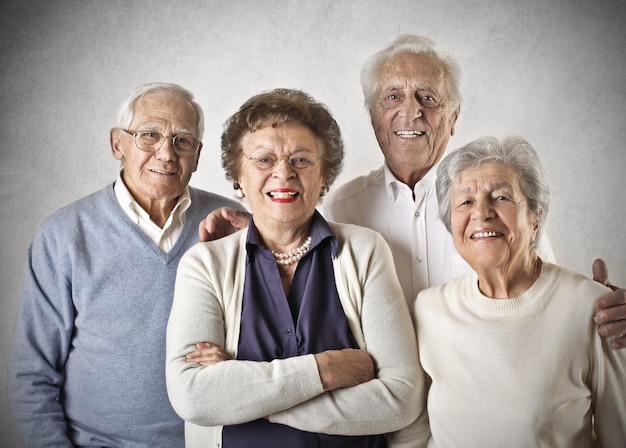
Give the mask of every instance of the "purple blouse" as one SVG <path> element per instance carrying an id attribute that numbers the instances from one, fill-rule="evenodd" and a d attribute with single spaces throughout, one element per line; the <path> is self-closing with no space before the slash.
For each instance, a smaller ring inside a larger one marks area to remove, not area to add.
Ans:
<path id="1" fill-rule="evenodd" d="M 252 220 L 248 230 L 247 243 L 247 261 L 237 359 L 245 360 L 266 361 L 322 352 L 329 349 L 357 348 L 341 305 L 335 283 L 332 259 L 337 253 L 337 238 L 321 215 L 316 210 L 311 225 L 312 247 L 298 263 L 289 294 L 285 295 L 277 265 L 271 251 L 261 245 L 258 232 Z M 386 444 L 384 436 L 341 436 L 311 433 L 261 419 L 238 425 L 225 426 L 223 430 L 223 448 L 273 448 L 314 447 L 337 448 L 384 448 Z"/>

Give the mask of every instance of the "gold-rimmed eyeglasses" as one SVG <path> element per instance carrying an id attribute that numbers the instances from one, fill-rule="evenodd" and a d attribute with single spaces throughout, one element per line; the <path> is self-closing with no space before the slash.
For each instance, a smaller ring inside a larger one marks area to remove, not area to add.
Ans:
<path id="1" fill-rule="evenodd" d="M 177 155 L 183 157 L 195 155 L 201 144 L 200 140 L 189 134 L 182 133 L 167 137 L 160 133 L 155 131 L 143 131 L 133 132 L 129 130 L 120 128 L 125 132 L 133 136 L 135 140 L 135 144 L 138 149 L 147 152 L 156 152 L 162 147 L 166 139 L 171 140 Z"/>
<path id="2" fill-rule="evenodd" d="M 300 170 L 306 170 L 311 169 L 316 166 L 320 159 L 314 159 L 309 155 L 299 155 L 301 154 L 292 155 L 278 156 L 272 152 L 267 152 L 255 153 L 252 157 L 242 152 L 242 155 L 252 162 L 255 167 L 263 171 L 274 169 L 282 159 L 286 159 L 289 165 L 294 168 Z"/>

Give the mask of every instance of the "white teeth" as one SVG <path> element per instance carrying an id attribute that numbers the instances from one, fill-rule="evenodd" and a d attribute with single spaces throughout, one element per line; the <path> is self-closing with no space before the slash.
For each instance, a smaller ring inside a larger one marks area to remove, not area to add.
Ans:
<path id="1" fill-rule="evenodd" d="M 502 236 L 502 234 L 498 232 L 492 231 L 488 231 L 490 232 L 479 232 L 472 235 L 471 238 L 475 238 L 492 237 Z"/>
<path id="2" fill-rule="evenodd" d="M 167 171 L 163 171 L 156 169 L 152 169 L 151 171 L 156 173 L 163 174 L 171 174 L 171 173 Z"/>
<path id="3" fill-rule="evenodd" d="M 287 199 L 296 196 L 297 193 L 295 192 L 270 192 L 269 195 L 274 198 L 283 199 Z"/>
<path id="4" fill-rule="evenodd" d="M 398 131 L 394 132 L 399 136 L 405 138 L 413 138 L 413 137 L 425 135 L 425 131 L 420 131 L 400 130 L 402 131 Z"/>

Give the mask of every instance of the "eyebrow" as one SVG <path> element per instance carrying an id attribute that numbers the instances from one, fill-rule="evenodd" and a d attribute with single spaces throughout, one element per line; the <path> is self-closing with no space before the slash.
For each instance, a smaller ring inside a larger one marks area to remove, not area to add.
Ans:
<path id="1" fill-rule="evenodd" d="M 142 131 L 154 131 L 158 132 L 162 134 L 163 132 L 163 128 L 161 125 L 153 123 L 146 123 L 138 126 L 138 129 Z M 173 135 L 184 134 L 188 134 L 195 135 L 193 130 L 186 128 L 176 128 Z"/>
<path id="2" fill-rule="evenodd" d="M 256 147 L 252 150 L 253 154 L 261 152 L 264 152 L 276 154 L 276 151 L 272 149 L 267 147 L 267 146 L 260 145 Z M 309 149 L 305 148 L 297 148 L 288 154 L 291 155 L 302 154 L 306 154 L 315 155 L 315 152 Z"/>

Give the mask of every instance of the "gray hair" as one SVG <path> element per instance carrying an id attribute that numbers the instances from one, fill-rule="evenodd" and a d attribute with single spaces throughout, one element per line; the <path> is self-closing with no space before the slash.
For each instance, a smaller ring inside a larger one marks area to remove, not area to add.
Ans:
<path id="1" fill-rule="evenodd" d="M 157 92 L 167 92 L 187 100 L 195 111 L 197 119 L 196 128 L 196 137 L 200 140 L 202 139 L 204 130 L 204 115 L 201 106 L 193 100 L 194 96 L 191 92 L 176 84 L 170 83 L 161 83 L 157 82 L 142 85 L 134 89 L 120 106 L 117 115 L 117 126 L 127 130 L 133 119 L 134 111 L 134 107 L 137 101 L 147 94 Z"/>
<path id="2" fill-rule="evenodd" d="M 512 168 L 519 174 L 520 186 L 523 194 L 527 200 L 529 211 L 536 217 L 539 227 L 538 236 L 530 246 L 536 249 L 545 219 L 548 212 L 550 199 L 550 191 L 543 167 L 536 152 L 532 146 L 521 137 L 509 136 L 499 141 L 494 137 L 486 137 L 480 138 L 452 152 L 442 160 L 437 170 L 436 187 L 436 192 L 439 205 L 439 215 L 447 229 L 451 232 L 451 197 L 453 184 L 460 174 L 465 170 L 482 164 L 496 162 L 504 164 Z"/>
<path id="3" fill-rule="evenodd" d="M 460 107 L 461 97 L 459 85 L 460 81 L 460 68 L 454 59 L 449 55 L 437 49 L 433 41 L 425 37 L 407 34 L 400 36 L 386 48 L 370 57 L 363 66 L 361 73 L 361 84 L 364 96 L 365 106 L 371 112 L 375 97 L 380 69 L 388 60 L 397 55 L 403 53 L 412 53 L 419 54 L 424 53 L 432 55 L 440 61 L 444 67 L 447 91 L 452 109 L 455 110 Z"/>

